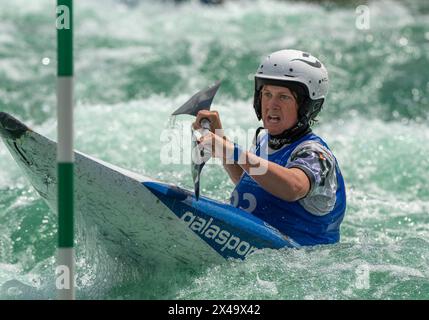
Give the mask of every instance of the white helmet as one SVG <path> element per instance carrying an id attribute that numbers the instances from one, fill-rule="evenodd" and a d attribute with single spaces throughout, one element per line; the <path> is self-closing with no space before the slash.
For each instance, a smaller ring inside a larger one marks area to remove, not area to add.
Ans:
<path id="1" fill-rule="evenodd" d="M 298 95 L 299 115 L 299 126 L 314 119 L 321 109 L 328 91 L 328 72 L 322 63 L 316 58 L 310 54 L 299 50 L 281 50 L 271 54 L 264 59 L 258 69 L 255 75 L 255 84 L 254 107 L 258 119 L 261 120 L 262 115 L 261 110 L 261 90 L 264 85 L 272 85 L 288 87 Z"/>

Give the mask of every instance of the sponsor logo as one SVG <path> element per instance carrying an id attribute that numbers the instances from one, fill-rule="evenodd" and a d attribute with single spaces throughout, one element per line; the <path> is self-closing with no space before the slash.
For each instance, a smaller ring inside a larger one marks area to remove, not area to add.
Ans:
<path id="1" fill-rule="evenodd" d="M 244 258 L 259 249 L 246 242 L 242 240 L 237 236 L 223 229 L 217 225 L 213 223 L 213 218 L 210 218 L 208 221 L 205 219 L 196 215 L 189 211 L 186 211 L 180 219 L 193 231 L 201 236 L 205 238 L 209 241 L 213 241 L 221 246 L 220 249 L 221 252 L 228 250 L 235 252 L 239 256 Z"/>

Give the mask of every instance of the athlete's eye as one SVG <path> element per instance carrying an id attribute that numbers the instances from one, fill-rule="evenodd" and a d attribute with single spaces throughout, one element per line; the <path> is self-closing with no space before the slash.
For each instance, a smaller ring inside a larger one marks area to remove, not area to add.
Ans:
<path id="1" fill-rule="evenodd" d="M 291 97 L 287 95 L 280 95 L 280 99 L 283 101 L 287 101 L 291 99 Z"/>
<path id="2" fill-rule="evenodd" d="M 272 95 L 269 91 L 265 91 L 262 93 L 263 97 L 267 98 L 271 98 L 272 96 Z"/>

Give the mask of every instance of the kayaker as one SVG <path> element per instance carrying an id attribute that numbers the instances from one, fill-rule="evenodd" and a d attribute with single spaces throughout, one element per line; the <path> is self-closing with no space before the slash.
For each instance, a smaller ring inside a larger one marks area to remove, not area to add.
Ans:
<path id="1" fill-rule="evenodd" d="M 231 197 L 231 205 L 241 208 L 265 221 L 296 241 L 301 245 L 329 244 L 338 242 L 340 237 L 340 226 L 346 210 L 346 197 L 344 181 L 337 161 L 329 147 L 321 137 L 312 132 L 311 126 L 322 107 L 328 91 L 328 72 L 322 63 L 316 58 L 308 53 L 297 50 L 281 50 L 268 55 L 261 63 L 255 75 L 254 108 L 257 118 L 263 122 L 263 127 L 258 128 L 252 148 L 247 152 L 224 136 L 218 111 L 200 111 L 193 126 L 197 130 L 201 119 L 208 118 L 211 122 L 211 132 L 199 141 L 204 145 L 211 144 L 213 156 L 223 159 L 224 167 L 233 182 L 236 186 Z"/>

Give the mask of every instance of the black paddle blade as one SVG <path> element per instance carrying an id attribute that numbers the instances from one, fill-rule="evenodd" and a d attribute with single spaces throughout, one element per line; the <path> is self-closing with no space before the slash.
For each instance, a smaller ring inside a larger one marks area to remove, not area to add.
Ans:
<path id="1" fill-rule="evenodd" d="M 217 91 L 221 84 L 221 81 L 217 81 L 215 84 L 205 89 L 200 91 L 193 96 L 184 104 L 173 113 L 171 114 L 174 115 L 188 114 L 191 115 L 196 116 L 200 110 L 210 110 L 211 105 L 215 95 L 216 95 Z"/>

